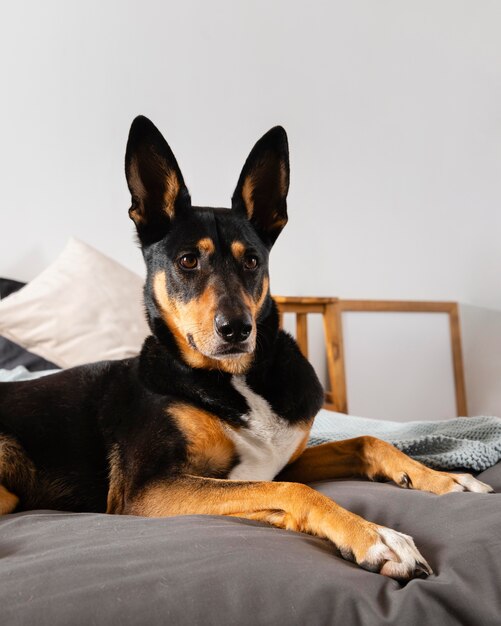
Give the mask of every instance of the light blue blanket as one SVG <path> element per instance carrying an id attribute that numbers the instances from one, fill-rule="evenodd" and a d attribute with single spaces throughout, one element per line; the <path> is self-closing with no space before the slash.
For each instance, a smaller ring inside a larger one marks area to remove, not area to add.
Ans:
<path id="1" fill-rule="evenodd" d="M 309 445 L 342 440 L 364 435 L 371 435 L 389 442 L 410 456 L 435 469 L 450 469 L 463 468 L 479 472 L 496 464 L 501 458 L 501 418 L 484 416 L 465 418 L 458 418 L 442 421 L 408 422 L 402 423 L 364 418 L 323 410 L 316 417 L 311 433 Z M 12 370 L 0 370 L 0 381 L 9 381 L 36 378 L 53 372 L 44 372 L 30 373 L 24 367 L 20 366 Z"/>
<path id="2" fill-rule="evenodd" d="M 463 468 L 475 471 L 482 471 L 496 464 L 501 458 L 501 418 L 484 416 L 464 418 L 457 418 L 441 421 L 406 422 L 402 423 L 364 418 L 322 410 L 316 417 L 309 442 L 310 445 L 352 438 L 363 435 L 371 435 L 391 443 L 410 456 L 435 469 L 452 469 Z"/>

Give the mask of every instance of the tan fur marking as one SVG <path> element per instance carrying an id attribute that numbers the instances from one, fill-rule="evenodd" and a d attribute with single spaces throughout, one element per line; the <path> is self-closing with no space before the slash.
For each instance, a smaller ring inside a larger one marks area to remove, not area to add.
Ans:
<path id="1" fill-rule="evenodd" d="M 242 196 L 246 210 L 248 220 L 252 218 L 254 211 L 254 202 L 253 198 L 254 184 L 252 176 L 247 176 L 244 182 L 242 189 Z"/>
<path id="2" fill-rule="evenodd" d="M 233 255 L 237 260 L 241 260 L 244 254 L 246 249 L 244 244 L 240 241 L 236 241 L 238 240 L 232 242 L 231 246 L 231 250 Z"/>
<path id="3" fill-rule="evenodd" d="M 115 443 L 111 448 L 108 456 L 109 468 L 109 484 L 107 500 L 107 506 L 106 513 L 113 513 L 117 514 L 122 512 L 124 508 L 125 489 L 123 473 L 121 467 L 120 453 L 117 445 Z"/>
<path id="4" fill-rule="evenodd" d="M 215 251 L 215 247 L 214 243 L 212 239 L 208 237 L 207 237 L 200 239 L 197 244 L 197 247 L 203 252 L 204 252 L 209 255 L 214 253 Z"/>
<path id="5" fill-rule="evenodd" d="M 251 365 L 253 358 L 253 353 L 244 354 L 237 358 L 227 359 L 214 359 L 207 356 L 195 349 L 188 343 L 187 337 L 188 333 L 193 336 L 195 343 L 200 350 L 210 352 L 210 341 L 213 337 L 213 322 L 217 303 L 215 291 L 210 284 L 199 298 L 184 304 L 169 298 L 167 290 L 165 271 L 160 271 L 153 277 L 153 292 L 163 318 L 174 336 L 185 361 L 192 367 L 198 368 L 219 370 L 233 374 L 243 374 Z"/>
<path id="6" fill-rule="evenodd" d="M 135 515 L 158 517 L 191 514 L 226 515 L 264 521 L 281 528 L 309 533 L 328 539 L 338 546 L 351 550 L 359 563 L 363 561 L 370 547 L 380 540 L 375 525 L 344 509 L 325 496 L 304 485 L 294 483 L 274 482 L 246 482 L 187 476 L 168 481 L 160 482 L 151 485 L 139 493 L 126 512 Z"/>
<path id="7" fill-rule="evenodd" d="M 21 445 L 14 439 L 6 435 L 0 435 L 0 481 L 6 484 L 12 489 L 11 485 L 21 485 L 24 493 L 14 494 L 3 484 L 0 485 L 0 514 L 8 513 L 15 509 L 18 504 L 21 494 L 24 500 L 26 495 L 35 500 L 40 492 L 39 487 L 36 483 L 36 471 L 32 462 L 27 456 Z"/>
<path id="8" fill-rule="evenodd" d="M 292 455 L 288 463 L 288 464 L 292 463 L 298 459 L 304 451 L 306 449 L 307 443 L 309 439 L 312 421 L 308 425 L 304 436 L 294 453 Z"/>
<path id="9" fill-rule="evenodd" d="M 175 301 L 170 299 L 168 295 L 166 281 L 166 275 L 164 271 L 160 271 L 153 277 L 153 289 L 155 300 L 160 309 L 160 311 L 164 320 L 175 337 L 180 349 L 188 345 L 185 337 L 176 323 L 179 316 Z"/>
<path id="10" fill-rule="evenodd" d="M 168 412 L 176 421 L 188 441 L 188 462 L 187 473 L 202 476 L 212 476 L 225 473 L 229 469 L 235 454 L 234 444 L 227 436 L 220 420 L 212 414 L 191 405 L 179 403 L 169 407 Z"/>
<path id="11" fill-rule="evenodd" d="M 350 477 L 358 475 L 370 478 L 382 477 L 393 481 L 398 484 L 402 484 L 402 478 L 405 473 L 410 479 L 412 488 L 439 494 L 449 493 L 456 483 L 453 474 L 433 470 L 410 458 L 390 444 L 373 437 L 366 436 L 337 442 L 331 442 L 307 448 L 278 475 L 279 480 L 306 482 L 329 479 Z"/>
<path id="12" fill-rule="evenodd" d="M 262 290 L 257 302 L 256 303 L 256 311 L 255 315 L 257 316 L 259 313 L 269 291 L 269 279 L 266 275 L 263 280 L 263 285 Z"/>
<path id="13" fill-rule="evenodd" d="M 262 289 L 257 301 L 254 300 L 246 291 L 242 290 L 242 298 L 246 305 L 249 309 L 251 313 L 254 323 L 263 305 L 269 290 L 269 278 L 265 275 L 263 282 Z"/>
<path id="14" fill-rule="evenodd" d="M 280 193 L 282 196 L 286 196 L 288 192 L 288 178 L 287 169 L 284 162 L 281 160 L 279 165 L 280 171 L 280 183 L 279 181 L 280 189 Z"/>
<path id="15" fill-rule="evenodd" d="M 254 184 L 252 177 L 248 176 L 245 181 L 242 190 L 242 195 L 246 209 L 248 219 L 251 219 L 254 214 L 255 209 L 253 196 Z M 275 230 L 282 229 L 287 223 L 287 218 L 283 217 L 277 212 L 273 211 L 270 215 L 268 221 L 268 228 L 271 230 Z"/>
<path id="16" fill-rule="evenodd" d="M 3 515 L 11 513 L 15 510 L 19 502 L 19 498 L 14 494 L 7 490 L 4 486 L 0 484 L 0 515 Z"/>
<path id="17" fill-rule="evenodd" d="M 274 214 L 273 227 L 273 229 L 283 228 L 286 225 L 288 220 L 279 216 L 277 215 L 279 214 Z"/>
<path id="18" fill-rule="evenodd" d="M 245 179 L 242 188 L 242 197 L 245 206 L 248 219 L 252 218 L 255 212 L 254 195 L 254 190 L 256 186 L 256 182 L 268 165 L 265 160 L 257 165 L 254 169 Z M 278 190 L 279 194 L 282 198 L 286 197 L 288 190 L 288 175 L 286 165 L 281 159 L 278 165 Z M 281 229 L 287 223 L 287 219 L 281 216 L 274 211 L 270 216 L 269 225 L 271 229 Z"/>
<path id="19" fill-rule="evenodd" d="M 138 225 L 144 223 L 145 219 L 144 208 L 144 203 L 147 201 L 148 193 L 140 176 L 137 158 L 133 158 L 129 166 L 128 175 L 129 185 L 132 191 L 136 205 L 129 209 L 129 215 L 134 222 Z M 165 176 L 165 190 L 163 196 L 163 209 L 169 218 L 173 218 L 175 210 L 175 203 L 180 191 L 180 185 L 178 177 L 174 171 L 168 171 Z"/>
<path id="20" fill-rule="evenodd" d="M 177 198 L 179 194 L 180 188 L 179 181 L 176 175 L 173 171 L 169 171 L 166 176 L 165 180 L 164 205 L 164 210 L 171 219 L 174 215 L 175 209 L 175 203 Z"/>
<path id="21" fill-rule="evenodd" d="M 146 190 L 141 179 L 137 162 L 137 158 L 134 157 L 130 164 L 128 178 L 129 176 L 129 184 L 132 190 L 136 202 L 141 198 L 146 198 Z M 142 212 L 142 207 L 141 204 L 133 207 L 129 210 L 129 215 L 136 224 L 141 224 L 144 220 L 144 216 Z"/>

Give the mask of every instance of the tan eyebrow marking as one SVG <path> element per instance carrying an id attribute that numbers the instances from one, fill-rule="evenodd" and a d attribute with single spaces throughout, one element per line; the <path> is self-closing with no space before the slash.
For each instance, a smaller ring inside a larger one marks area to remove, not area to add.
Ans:
<path id="1" fill-rule="evenodd" d="M 245 252 L 245 245 L 240 241 L 233 241 L 231 245 L 231 250 L 233 255 L 237 260 L 241 259 Z"/>
<path id="2" fill-rule="evenodd" d="M 213 254 L 215 250 L 215 246 L 213 241 L 210 237 L 207 237 L 200 239 L 197 244 L 197 247 L 202 251 L 207 253 L 208 254 Z"/>

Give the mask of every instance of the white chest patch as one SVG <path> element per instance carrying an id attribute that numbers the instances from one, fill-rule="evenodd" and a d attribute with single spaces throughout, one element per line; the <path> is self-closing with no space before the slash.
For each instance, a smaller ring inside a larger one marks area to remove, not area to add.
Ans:
<path id="1" fill-rule="evenodd" d="M 234 444 L 241 461 L 231 471 L 228 478 L 239 480 L 271 480 L 282 470 L 298 447 L 305 434 L 305 430 L 295 426 L 291 426 L 287 421 L 276 414 L 266 400 L 248 387 L 243 376 L 232 376 L 232 383 L 235 388 L 246 400 L 251 410 L 242 417 L 248 425 L 237 430 L 227 427 L 227 432 Z"/>

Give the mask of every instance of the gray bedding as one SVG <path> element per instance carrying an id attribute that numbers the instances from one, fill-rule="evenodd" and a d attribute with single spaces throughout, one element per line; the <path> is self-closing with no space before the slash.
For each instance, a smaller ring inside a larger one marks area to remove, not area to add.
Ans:
<path id="1" fill-rule="evenodd" d="M 313 486 L 348 508 L 372 520 L 412 535 L 436 574 L 425 580 L 413 580 L 403 588 L 396 581 L 364 571 L 340 558 L 326 541 L 301 534 L 278 530 L 256 522 L 213 516 L 193 516 L 159 519 L 37 511 L 0 518 L 0 592 L 2 625 L 86 625 L 94 624 L 253 625 L 394 624 L 398 626 L 464 624 L 501 624 L 501 494 L 485 495 L 455 493 L 440 497 L 425 493 L 399 489 L 392 485 L 353 480 L 318 483 Z M 501 491 L 501 463 L 478 476 Z"/>

